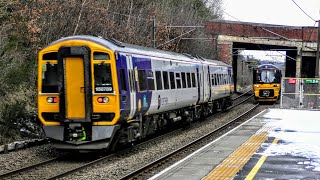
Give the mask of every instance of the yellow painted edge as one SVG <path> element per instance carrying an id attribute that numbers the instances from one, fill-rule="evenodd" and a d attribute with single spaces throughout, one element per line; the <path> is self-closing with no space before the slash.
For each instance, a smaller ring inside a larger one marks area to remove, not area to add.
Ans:
<path id="1" fill-rule="evenodd" d="M 252 180 L 255 176 L 263 164 L 266 159 L 267 159 L 267 155 L 263 155 L 259 160 L 252 170 L 250 172 L 246 178 L 244 179 L 247 180 Z M 274 139 L 274 142 L 273 140 L 272 144 L 276 144 L 278 143 L 278 139 Z"/>
<path id="2" fill-rule="evenodd" d="M 218 166 L 214 169 L 208 174 L 202 178 L 202 180 L 211 179 L 217 179 L 221 178 L 226 179 L 231 179 L 237 174 L 246 163 L 254 153 L 258 150 L 262 143 L 266 141 L 268 138 L 268 134 L 267 132 L 272 128 L 268 127 L 262 127 L 264 128 L 260 129 L 257 133 L 252 136 L 226 159 Z M 239 155 L 242 155 L 241 161 L 243 162 L 237 163 L 235 162 L 240 160 L 234 159 L 234 157 L 239 157 Z M 247 154 L 244 157 L 243 154 Z"/>

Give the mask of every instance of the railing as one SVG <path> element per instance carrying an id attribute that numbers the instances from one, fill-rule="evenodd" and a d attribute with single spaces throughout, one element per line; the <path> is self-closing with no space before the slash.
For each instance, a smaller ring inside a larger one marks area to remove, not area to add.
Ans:
<path id="1" fill-rule="evenodd" d="M 304 109 L 320 109 L 320 85 L 319 87 L 320 79 L 318 78 L 293 78 L 283 77 L 281 81 L 281 92 L 280 107 L 283 108 L 290 108 L 297 109 L 295 108 Z"/>

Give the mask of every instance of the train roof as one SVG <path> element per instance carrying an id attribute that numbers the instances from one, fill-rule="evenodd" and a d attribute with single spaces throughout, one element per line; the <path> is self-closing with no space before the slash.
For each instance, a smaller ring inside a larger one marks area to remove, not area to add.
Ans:
<path id="1" fill-rule="evenodd" d="M 281 69 L 276 66 L 272 64 L 263 64 L 258 66 L 254 69 L 276 69 L 280 70 Z"/>
<path id="2" fill-rule="evenodd" d="M 48 46 L 65 41 L 74 40 L 82 40 L 91 41 L 106 47 L 114 51 L 122 52 L 127 53 L 142 54 L 154 57 L 159 57 L 169 59 L 173 59 L 191 62 L 199 62 L 216 65 L 219 66 L 229 66 L 229 65 L 220 61 L 196 57 L 193 56 L 188 54 L 183 54 L 170 51 L 166 51 L 153 48 L 140 46 L 127 43 L 123 43 L 114 39 L 106 39 L 101 37 L 86 35 L 82 35 L 80 36 L 71 36 L 60 39 L 49 44 Z"/>

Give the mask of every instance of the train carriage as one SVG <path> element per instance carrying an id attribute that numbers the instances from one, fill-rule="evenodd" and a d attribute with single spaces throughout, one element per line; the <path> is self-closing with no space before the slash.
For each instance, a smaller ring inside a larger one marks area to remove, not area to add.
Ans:
<path id="1" fill-rule="evenodd" d="M 277 67 L 275 65 L 269 64 L 262 64 L 264 65 L 260 65 L 253 70 L 253 89 L 255 97 L 255 99 L 259 102 L 273 102 L 278 100 L 280 94 L 281 76 L 281 70 Z"/>
<path id="2" fill-rule="evenodd" d="M 188 55 L 165 51 L 122 43 L 115 40 L 92 36 L 72 36 L 55 41 L 40 51 L 38 58 L 39 65 L 38 70 L 38 114 L 47 136 L 53 143 L 54 147 L 60 149 L 93 150 L 113 148 L 114 145 L 130 143 L 144 138 L 149 135 L 166 128 L 172 124 L 178 122 L 183 123 L 192 121 L 208 114 L 218 109 L 224 109 L 231 105 L 231 95 L 233 91 L 231 66 L 221 62 L 195 57 Z"/>

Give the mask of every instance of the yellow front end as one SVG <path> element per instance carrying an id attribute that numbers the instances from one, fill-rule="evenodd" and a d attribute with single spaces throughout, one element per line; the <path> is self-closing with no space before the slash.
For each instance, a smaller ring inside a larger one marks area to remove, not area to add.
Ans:
<path id="1" fill-rule="evenodd" d="M 256 100 L 260 102 L 275 101 L 279 98 L 280 88 L 280 84 L 270 83 L 272 84 L 255 84 L 253 85 L 253 89 L 255 97 Z"/>
<path id="2" fill-rule="evenodd" d="M 88 40 L 81 40 L 76 38 L 59 42 L 51 45 L 40 51 L 38 58 L 38 115 L 41 122 L 48 137 L 55 141 L 54 145 L 60 149 L 100 149 L 108 147 L 114 134 L 119 128 L 117 124 L 120 114 L 118 88 L 115 57 L 114 52 L 104 46 Z"/>

